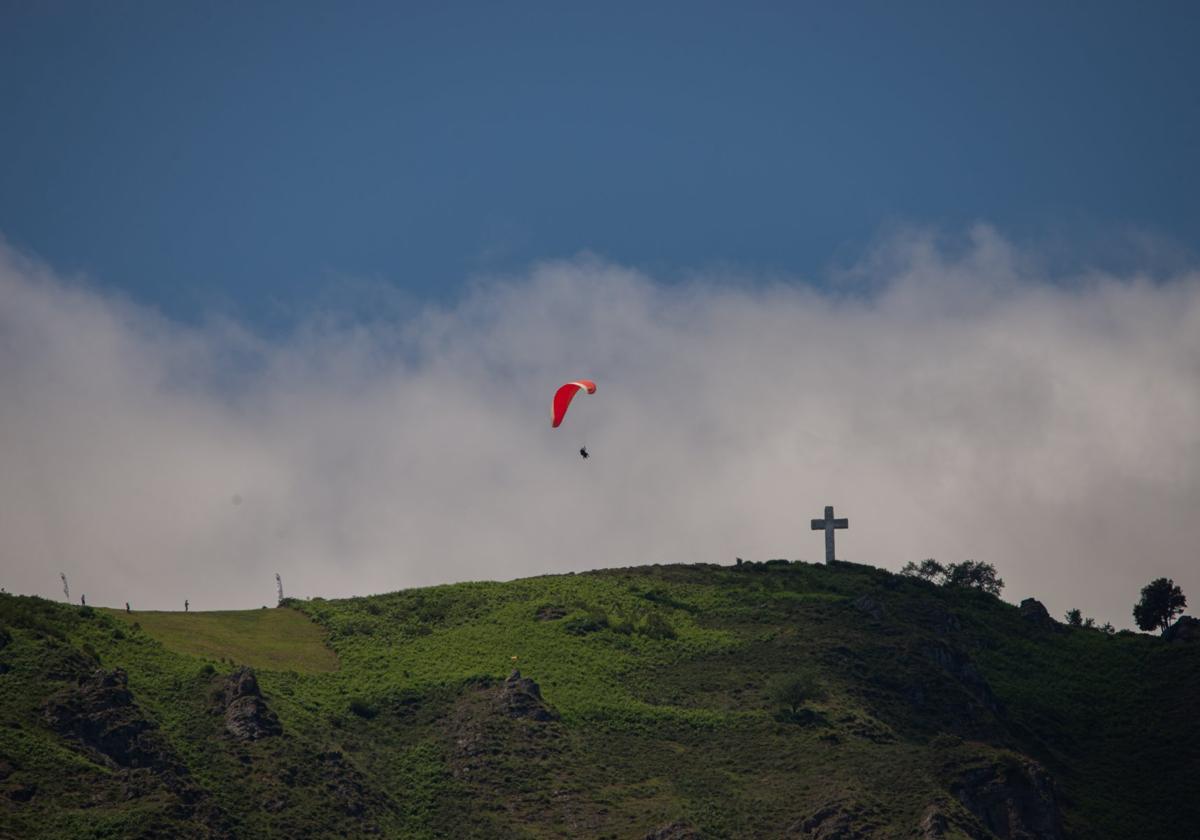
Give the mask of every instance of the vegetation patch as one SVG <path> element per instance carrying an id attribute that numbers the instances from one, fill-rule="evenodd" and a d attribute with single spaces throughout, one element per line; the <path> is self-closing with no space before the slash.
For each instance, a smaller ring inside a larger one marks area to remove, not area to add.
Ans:
<path id="1" fill-rule="evenodd" d="M 467 583 L 360 598 L 288 600 L 286 608 L 227 613 L 131 613 L 0 595 L 0 826 L 20 837 L 145 836 L 643 837 L 684 832 L 715 838 L 770 836 L 984 836 L 998 813 L 1031 836 L 1110 836 L 1177 836 L 1178 827 L 1200 824 L 1200 807 L 1192 793 L 1200 742 L 1193 699 L 1200 695 L 1200 644 L 1037 620 L 987 591 L 998 580 L 977 565 L 961 566 L 958 581 L 896 575 L 863 565 L 768 564 L 651 566 L 493 583 Z"/>
<path id="2" fill-rule="evenodd" d="M 307 616 L 293 609 L 279 608 L 263 610 L 197 612 L 122 611 L 105 610 L 120 621 L 139 626 L 141 630 L 170 650 L 206 659 L 224 660 L 257 668 L 304 673 L 320 673 L 336 671 L 338 667 L 337 655 L 325 644 L 326 632 Z"/>

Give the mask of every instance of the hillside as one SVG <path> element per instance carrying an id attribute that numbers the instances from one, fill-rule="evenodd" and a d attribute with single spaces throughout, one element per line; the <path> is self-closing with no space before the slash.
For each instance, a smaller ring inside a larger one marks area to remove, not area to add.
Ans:
<path id="1" fill-rule="evenodd" d="M 467 583 L 342 600 L 289 601 L 280 609 L 221 613 L 121 613 L 0 594 L 0 837 L 645 837 L 1148 838 L 1199 835 L 1200 644 L 1046 624 L 981 591 L 946 589 L 860 565 L 772 564 L 657 566 L 489 583 Z M 782 679 L 805 677 L 811 697 L 793 710 L 774 697 Z"/>

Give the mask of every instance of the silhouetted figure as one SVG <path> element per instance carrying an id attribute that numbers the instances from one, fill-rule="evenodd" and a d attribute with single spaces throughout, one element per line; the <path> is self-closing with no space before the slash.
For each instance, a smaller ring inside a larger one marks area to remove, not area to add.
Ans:
<path id="1" fill-rule="evenodd" d="M 579 450 L 580 455 L 584 460 L 590 457 L 586 447 L 586 445 Z"/>
<path id="2" fill-rule="evenodd" d="M 130 603 L 125 601 L 125 605 L 127 613 L 131 613 Z"/>
<path id="3" fill-rule="evenodd" d="M 81 594 L 81 604 L 82 606 L 86 606 L 86 598 L 85 594 Z"/>
<path id="4" fill-rule="evenodd" d="M 185 613 L 189 611 L 189 602 L 186 598 L 185 601 Z"/>

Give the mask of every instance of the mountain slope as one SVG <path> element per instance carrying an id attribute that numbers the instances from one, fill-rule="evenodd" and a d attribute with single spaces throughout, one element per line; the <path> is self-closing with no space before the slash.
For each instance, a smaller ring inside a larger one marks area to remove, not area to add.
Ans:
<path id="1" fill-rule="evenodd" d="M 270 613 L 281 628 L 304 615 L 323 633 L 337 661 L 304 642 L 255 641 L 246 627 L 264 620 L 250 613 L 170 615 L 169 622 L 36 600 L 0 595 L 0 832 L 19 837 L 240 836 L 551 837 L 1165 837 L 1200 829 L 1195 783 L 1199 752 L 1200 646 L 1029 621 L 1017 608 L 977 591 L 948 590 L 864 566 L 773 563 L 736 566 L 655 566 L 493 583 L 468 583 L 336 601 L 293 601 Z M 773 696 L 781 681 L 803 675 L 815 690 L 793 712 Z M 209 628 L 199 649 L 180 620 Z M 249 662 L 274 664 L 251 672 L 234 668 Z"/>

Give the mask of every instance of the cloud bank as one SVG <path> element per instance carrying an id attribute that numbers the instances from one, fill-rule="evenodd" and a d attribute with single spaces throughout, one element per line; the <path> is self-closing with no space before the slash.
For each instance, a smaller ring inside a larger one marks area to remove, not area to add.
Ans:
<path id="1" fill-rule="evenodd" d="M 1161 279 L 1091 275 L 1047 282 L 1033 258 L 983 226 L 954 248 L 920 232 L 897 235 L 821 288 L 718 275 L 667 284 L 634 270 L 587 257 L 535 266 L 523 276 L 482 280 L 456 304 L 393 315 L 319 312 L 284 338 L 267 338 L 233 322 L 183 326 L 7 249 L 0 250 L 0 586 L 59 598 L 58 571 L 92 603 L 154 608 L 244 608 L 273 603 L 275 570 L 293 596 L 343 596 L 468 579 L 494 579 L 613 566 L 783 557 L 820 561 L 824 542 L 807 524 L 830 503 L 852 526 L 838 535 L 839 557 L 895 569 L 921 558 L 992 561 L 1006 581 L 1008 600 L 1036 594 L 1058 615 L 1071 606 L 1124 627 L 1140 587 L 1155 576 L 1171 576 L 1200 603 L 1200 273 Z M 596 396 L 579 398 L 561 429 L 549 428 L 549 399 L 557 384 L 583 375 L 599 382 Z M 585 463 L 575 451 L 585 442 L 594 456 Z"/>

